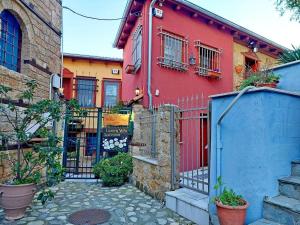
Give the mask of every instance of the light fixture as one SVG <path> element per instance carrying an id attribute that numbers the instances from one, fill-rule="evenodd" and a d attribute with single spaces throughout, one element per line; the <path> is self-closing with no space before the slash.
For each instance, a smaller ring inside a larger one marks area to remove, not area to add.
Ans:
<path id="1" fill-rule="evenodd" d="M 258 47 L 254 47 L 253 50 L 254 53 L 258 52 Z"/>
<path id="2" fill-rule="evenodd" d="M 162 7 L 165 0 L 159 0 L 159 6 Z"/>
<path id="3" fill-rule="evenodd" d="M 135 95 L 138 96 L 140 95 L 141 91 L 138 86 L 135 90 Z"/>
<path id="4" fill-rule="evenodd" d="M 196 63 L 196 59 L 193 54 L 194 53 L 192 53 L 189 58 L 189 64 L 191 65 L 195 65 Z"/>

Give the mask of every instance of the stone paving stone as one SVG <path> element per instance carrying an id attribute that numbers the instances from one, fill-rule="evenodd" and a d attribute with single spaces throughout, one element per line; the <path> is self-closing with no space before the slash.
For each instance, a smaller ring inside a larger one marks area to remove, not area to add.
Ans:
<path id="1" fill-rule="evenodd" d="M 164 207 L 161 203 L 142 192 L 130 184 L 126 184 L 120 187 L 116 188 L 101 187 L 101 185 L 96 183 L 91 183 L 71 182 L 69 181 L 60 183 L 54 190 L 56 194 L 54 199 L 43 206 L 42 204 L 35 199 L 33 203 L 32 208 L 27 210 L 25 217 L 17 221 L 8 221 L 4 219 L 4 214 L 2 209 L 0 209 L 0 224 L 7 225 L 17 225 L 21 224 L 34 225 L 70 225 L 67 219 L 70 214 L 78 210 L 93 208 L 100 208 L 108 210 L 111 214 L 110 221 L 101 225 L 188 225 L 192 225 L 193 223 Z"/>

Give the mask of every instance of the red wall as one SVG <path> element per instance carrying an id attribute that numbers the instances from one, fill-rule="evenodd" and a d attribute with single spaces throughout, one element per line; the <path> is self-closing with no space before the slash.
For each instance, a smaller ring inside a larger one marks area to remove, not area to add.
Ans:
<path id="1" fill-rule="evenodd" d="M 186 14 L 181 10 L 176 10 L 167 6 L 160 7 L 164 12 L 163 19 L 153 17 L 153 34 L 152 39 L 153 43 L 152 58 L 152 86 L 153 104 L 170 102 L 174 102 L 178 97 L 195 95 L 203 93 L 205 97 L 213 94 L 231 91 L 233 90 L 233 37 L 229 34 L 215 27 L 190 16 L 190 14 Z M 218 80 L 214 79 L 209 79 L 196 75 L 194 66 L 190 66 L 187 72 L 179 72 L 171 69 L 160 67 L 157 63 L 157 59 L 160 55 L 160 38 L 158 28 L 162 26 L 163 30 L 189 38 L 189 56 L 192 52 L 197 58 L 197 50 L 193 43 L 198 39 L 204 44 L 218 48 L 223 50 L 221 57 L 221 64 L 222 78 Z M 143 23 L 143 48 L 142 69 L 135 75 L 126 74 L 123 70 L 123 100 L 128 100 L 134 97 L 134 90 L 137 86 L 144 91 L 144 98 L 143 102 L 144 106 L 148 106 L 147 87 L 146 83 L 147 79 L 147 46 L 148 32 L 145 28 L 148 21 L 148 9 L 150 1 L 148 0 L 143 9 L 142 16 L 138 21 L 135 26 L 139 23 Z M 124 69 L 131 60 L 132 44 L 132 33 L 131 33 L 124 49 Z M 157 98 L 154 94 L 157 88 L 160 93 Z M 132 29 L 134 33 L 136 28 Z"/>

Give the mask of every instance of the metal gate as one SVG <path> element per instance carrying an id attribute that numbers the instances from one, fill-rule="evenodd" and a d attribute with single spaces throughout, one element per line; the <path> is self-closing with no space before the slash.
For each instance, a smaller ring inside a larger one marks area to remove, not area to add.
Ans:
<path id="1" fill-rule="evenodd" d="M 209 180 L 209 140 L 210 136 L 209 121 L 209 106 L 203 98 L 197 97 L 186 98 L 180 99 L 177 104 L 178 108 L 175 109 L 175 116 L 171 118 L 171 122 L 179 124 L 179 148 L 179 164 L 177 170 L 179 169 L 179 186 L 187 188 L 206 194 L 208 194 Z M 176 171 L 175 166 L 171 170 Z"/>
<path id="2" fill-rule="evenodd" d="M 103 108 L 83 109 L 81 113 L 68 111 L 65 119 L 64 144 L 63 165 L 65 169 L 65 178 L 70 179 L 91 179 L 95 178 L 92 169 L 95 164 L 99 162 L 102 158 L 114 156 L 119 152 L 128 152 L 129 130 L 129 121 L 131 112 L 131 108 L 111 108 L 107 107 Z M 115 121 L 116 117 L 117 114 L 117 121 Z"/>
<path id="3" fill-rule="evenodd" d="M 92 172 L 92 168 L 95 163 L 99 162 L 100 158 L 100 142 L 101 138 L 102 116 L 102 108 L 92 109 L 84 110 L 84 115 L 79 115 L 73 112 L 68 112 L 66 116 L 65 124 L 64 139 L 64 144 L 63 165 L 65 169 L 65 177 L 69 179 L 72 178 L 82 179 L 95 178 Z"/>

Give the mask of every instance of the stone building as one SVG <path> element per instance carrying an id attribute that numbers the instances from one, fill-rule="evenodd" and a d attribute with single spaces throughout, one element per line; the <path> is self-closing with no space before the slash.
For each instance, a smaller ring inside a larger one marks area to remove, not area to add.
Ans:
<path id="1" fill-rule="evenodd" d="M 39 100 L 49 98 L 50 94 L 50 82 L 52 75 L 61 73 L 61 38 L 62 16 L 62 4 L 61 0 L 0 0 L 0 84 L 12 88 L 13 92 L 9 97 L 0 96 L 0 104 L 12 103 L 18 107 L 24 108 L 27 105 L 19 101 L 17 96 L 24 87 L 26 80 L 36 80 L 38 85 L 34 96 L 34 100 Z M 6 154 L 13 158 L 16 153 L 14 143 L 2 144 L 6 142 L 0 138 L 0 181 L 5 180 L 10 175 L 10 166 L 3 157 Z M 0 119 L 0 128 L 2 132 L 9 132 L 10 128 L 3 115 Z"/>
<path id="2" fill-rule="evenodd" d="M 43 98 L 49 98 L 49 85 L 51 74 L 60 74 L 61 68 L 61 37 L 62 15 L 62 0 L 0 0 L 0 6 L 0 83 L 12 87 L 16 94 L 22 89 L 25 79 L 35 79 L 38 83 L 38 94 L 34 97 Z"/>

